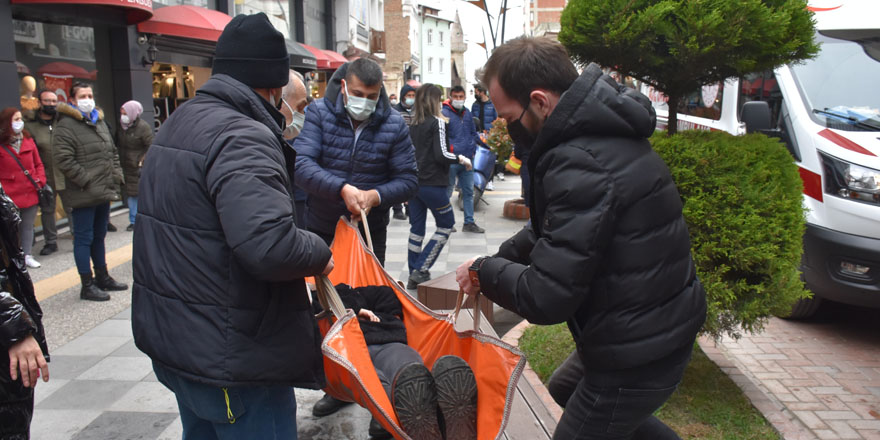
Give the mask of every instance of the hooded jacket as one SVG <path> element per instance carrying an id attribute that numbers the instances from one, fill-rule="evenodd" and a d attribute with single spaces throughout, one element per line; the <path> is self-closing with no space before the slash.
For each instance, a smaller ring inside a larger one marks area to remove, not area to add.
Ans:
<path id="1" fill-rule="evenodd" d="M 137 197 L 140 174 L 140 166 L 153 139 L 153 130 L 147 122 L 138 117 L 129 127 L 128 129 L 124 129 L 120 126 L 117 132 L 117 145 L 120 153 L 121 163 L 125 179 L 124 188 L 125 195 L 131 197 Z"/>
<path id="2" fill-rule="evenodd" d="M 646 138 L 653 133 L 656 119 L 649 100 L 635 91 L 619 86 L 592 63 L 562 96 L 538 135 L 529 155 L 531 225 L 501 245 L 498 254 L 484 261 L 479 271 L 480 284 L 487 297 L 536 324 L 568 323 L 587 372 L 586 377 L 615 379 L 621 370 L 643 368 L 670 356 L 676 350 L 693 342 L 706 317 L 705 293 L 696 275 L 687 228 L 682 213 L 682 202 L 669 171 Z"/>
<path id="3" fill-rule="evenodd" d="M 349 213 L 340 195 L 342 187 L 348 183 L 362 190 L 377 190 L 381 200 L 380 209 L 388 209 L 393 205 L 409 200 L 417 191 L 418 185 L 416 162 L 408 128 L 400 114 L 392 110 L 384 88 L 381 89 L 377 106 L 372 116 L 361 124 L 359 136 L 355 144 L 355 131 L 344 105 L 340 81 L 345 77 L 348 63 L 334 72 L 323 98 L 317 100 L 307 107 L 305 124 L 294 144 L 297 152 L 297 162 L 296 185 L 308 192 L 307 207 L 307 225 L 309 229 L 332 235 L 339 217 Z"/>
<path id="4" fill-rule="evenodd" d="M 395 105 L 393 105 L 393 109 L 398 111 L 404 119 L 407 125 L 411 125 L 412 114 L 413 108 L 414 110 L 414 105 L 407 108 L 404 104 L 406 94 L 411 91 L 416 91 L 415 88 L 408 84 L 404 84 L 400 91 L 400 98 L 399 102 Z"/>
<path id="5" fill-rule="evenodd" d="M 215 74 L 164 123 L 147 154 L 141 174 L 133 257 L 132 325 L 136 346 L 160 365 L 188 379 L 220 387 L 269 384 L 319 388 L 325 383 L 320 345 L 321 339 L 310 305 L 304 277 L 320 273 L 332 255 L 320 237 L 296 227 L 291 178 L 296 152 L 282 139 L 280 124 L 284 117 L 253 90 L 228 75 Z"/>
<path id="6" fill-rule="evenodd" d="M 65 178 L 55 181 L 65 207 L 76 208 L 90 207 L 120 199 L 120 187 L 124 180 L 118 154 L 102 111 L 96 109 L 98 116 L 95 123 L 85 118 L 79 110 L 64 103 L 58 103 L 57 110 L 61 116 L 54 130 L 52 140 L 52 150 L 55 167 Z"/>
<path id="7" fill-rule="evenodd" d="M 443 115 L 449 119 L 448 126 L 450 141 L 452 145 L 452 152 L 457 155 L 461 154 L 473 161 L 476 151 L 476 146 L 483 143 L 476 130 L 473 119 L 473 115 L 464 105 L 460 111 L 454 109 L 450 100 L 443 101 L 442 111 Z"/>

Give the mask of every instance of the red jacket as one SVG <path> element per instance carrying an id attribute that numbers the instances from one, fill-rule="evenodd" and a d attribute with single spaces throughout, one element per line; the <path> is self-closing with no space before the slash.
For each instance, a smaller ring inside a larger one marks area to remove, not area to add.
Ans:
<path id="1" fill-rule="evenodd" d="M 38 204 L 39 200 L 36 189 L 10 154 L 16 154 L 11 145 L 4 145 L 0 150 L 0 184 L 19 209 L 29 208 Z M 39 187 L 44 187 L 46 180 L 44 167 L 33 139 L 29 138 L 23 138 L 20 150 L 17 155 L 20 162 L 29 172 Z"/>

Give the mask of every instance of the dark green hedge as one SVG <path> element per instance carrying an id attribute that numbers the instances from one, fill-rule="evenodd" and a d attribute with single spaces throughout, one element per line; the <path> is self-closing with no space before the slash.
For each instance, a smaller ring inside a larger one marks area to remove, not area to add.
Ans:
<path id="1" fill-rule="evenodd" d="M 725 333 L 735 336 L 742 330 L 750 332 L 760 330 L 766 318 L 773 314 L 786 315 L 795 300 L 809 295 L 800 279 L 800 266 L 805 219 L 802 203 L 802 184 L 795 164 L 782 143 L 762 135 L 735 136 L 722 132 L 688 131 L 672 136 L 657 133 L 650 141 L 669 167 L 684 202 L 684 215 L 688 225 L 698 274 L 707 292 L 708 314 L 703 331 L 717 338 Z"/>

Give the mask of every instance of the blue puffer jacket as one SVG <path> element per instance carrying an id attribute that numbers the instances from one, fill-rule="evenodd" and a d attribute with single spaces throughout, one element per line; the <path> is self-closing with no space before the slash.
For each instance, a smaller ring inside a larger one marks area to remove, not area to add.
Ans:
<path id="1" fill-rule="evenodd" d="M 345 76 L 349 64 L 345 64 L 334 73 L 323 98 L 317 100 L 307 107 L 305 124 L 294 145 L 297 152 L 295 184 L 309 193 L 307 219 L 308 229 L 331 234 L 340 216 L 349 214 L 339 193 L 345 184 L 350 184 L 362 190 L 377 189 L 381 199 L 380 209 L 386 209 L 395 204 L 409 200 L 418 190 L 418 175 L 413 146 L 410 139 L 409 130 L 400 114 L 393 110 L 383 87 L 375 113 L 367 120 L 355 146 L 352 124 L 343 103 L 341 81 Z"/>
<path id="2" fill-rule="evenodd" d="M 488 100 L 484 103 L 478 100 L 476 100 L 472 106 L 471 113 L 472 111 L 473 116 L 481 120 L 482 126 L 478 126 L 475 128 L 479 131 L 486 131 L 491 130 L 492 124 L 498 117 L 497 112 L 491 100 Z M 480 111 L 482 106 L 482 112 Z"/>
<path id="3" fill-rule="evenodd" d="M 477 144 L 483 144 L 475 128 L 473 120 L 473 115 L 467 108 L 463 106 L 461 112 L 456 111 L 452 106 L 450 101 L 446 100 L 443 104 L 442 111 L 443 115 L 449 119 L 448 128 L 450 141 L 452 145 L 452 152 L 457 155 L 461 154 L 472 160 L 474 158 Z"/>

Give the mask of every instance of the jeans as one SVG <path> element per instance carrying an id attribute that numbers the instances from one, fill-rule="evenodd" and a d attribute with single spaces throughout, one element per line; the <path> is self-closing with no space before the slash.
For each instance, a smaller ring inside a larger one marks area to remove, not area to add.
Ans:
<path id="1" fill-rule="evenodd" d="M 447 196 L 451 198 L 457 178 L 463 199 L 464 224 L 470 224 L 474 223 L 474 174 L 473 170 L 466 170 L 464 166 L 459 164 L 451 164 L 449 172 L 449 185 L 447 188 Z"/>
<path id="2" fill-rule="evenodd" d="M 250 439 L 297 440 L 295 395 L 293 388 L 288 386 L 255 386 L 223 388 L 194 382 L 184 378 L 153 362 L 154 370 L 159 381 L 176 394 L 183 430 L 182 440 L 225 440 Z"/>
<path id="3" fill-rule="evenodd" d="M 433 265 L 448 239 L 454 224 L 454 212 L 444 186 L 420 186 L 417 195 L 409 201 L 410 213 L 410 232 L 408 246 L 408 263 L 409 273 L 418 270 L 427 271 Z M 429 208 L 434 218 L 437 229 L 423 249 L 422 245 L 426 230 L 426 218 Z"/>
<path id="4" fill-rule="evenodd" d="M 137 212 L 138 198 L 129 196 L 127 199 L 127 205 L 129 209 L 129 218 L 130 224 L 134 225 Z"/>
<path id="5" fill-rule="evenodd" d="M 31 255 L 34 238 L 34 224 L 39 206 L 35 205 L 27 208 L 20 209 L 21 224 L 20 231 L 20 244 L 24 255 Z"/>
<path id="6" fill-rule="evenodd" d="M 367 216 L 373 247 L 373 251 L 382 266 L 384 266 L 387 236 L 387 227 L 390 222 L 390 211 L 387 207 L 383 209 L 373 208 Z M 333 242 L 333 233 L 325 233 L 309 228 L 307 229 L 323 239 L 328 246 Z M 366 243 L 366 237 L 362 222 L 358 222 L 360 232 Z"/>
<path id="7" fill-rule="evenodd" d="M 413 363 L 424 363 L 418 352 L 404 343 L 396 342 L 381 344 L 371 344 L 367 346 L 376 372 L 389 398 L 392 399 L 391 391 L 392 383 L 398 372 L 406 366 Z"/>
<path id="8" fill-rule="evenodd" d="M 57 241 L 56 210 L 57 196 L 52 199 L 48 205 L 40 207 L 41 213 L 41 223 L 43 230 L 44 245 L 56 245 Z"/>
<path id="9" fill-rule="evenodd" d="M 73 221 L 74 249 L 74 257 L 78 272 L 82 274 L 91 274 L 89 263 L 90 258 L 95 267 L 106 267 L 104 240 L 107 232 L 107 226 L 109 222 L 110 202 L 91 207 L 74 208 L 71 213 Z"/>
<path id="10" fill-rule="evenodd" d="M 653 373 L 642 374 L 640 379 L 629 378 L 624 385 L 602 385 L 588 382 L 581 359 L 577 352 L 573 352 L 553 374 L 548 384 L 548 390 L 556 402 L 565 409 L 554 434 L 554 439 L 626 439 L 677 440 L 681 437 L 652 414 L 672 395 L 680 381 L 690 357 L 691 345 L 678 350 L 662 363 L 665 367 Z"/>

